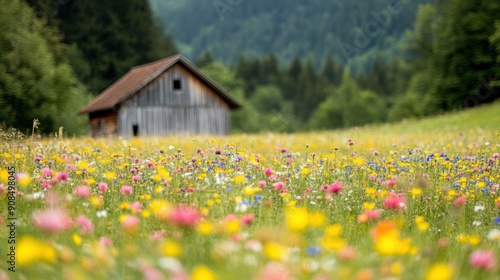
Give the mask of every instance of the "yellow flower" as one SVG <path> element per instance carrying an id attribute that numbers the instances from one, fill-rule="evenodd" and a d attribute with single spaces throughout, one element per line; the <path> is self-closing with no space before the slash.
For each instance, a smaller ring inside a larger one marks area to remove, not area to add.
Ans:
<path id="1" fill-rule="evenodd" d="M 182 255 L 182 249 L 181 245 L 177 242 L 172 240 L 168 240 L 170 241 L 165 241 L 162 245 L 162 253 L 167 256 L 172 257 L 178 258 L 179 257 Z"/>
<path id="2" fill-rule="evenodd" d="M 199 223 L 197 227 L 197 231 L 202 235 L 206 235 L 204 236 L 210 235 L 213 231 L 213 227 L 211 223 L 207 221 L 202 221 L 204 222 Z"/>
<path id="3" fill-rule="evenodd" d="M 241 183 L 245 180 L 245 176 L 244 174 L 241 174 L 234 176 L 233 179 L 235 183 Z"/>
<path id="4" fill-rule="evenodd" d="M 264 249 L 263 250 L 265 255 L 271 260 L 273 260 L 278 261 L 283 259 L 286 254 L 286 249 L 281 245 L 277 243 L 273 242 L 269 242 L 264 245 Z"/>
<path id="5" fill-rule="evenodd" d="M 301 168 L 300 174 L 305 175 L 307 175 L 310 171 L 310 169 L 306 167 L 302 169 Z"/>
<path id="6" fill-rule="evenodd" d="M 341 238 L 342 226 L 338 224 L 334 224 L 336 225 L 331 225 L 326 228 L 323 236 L 321 242 L 321 246 L 326 250 L 333 251 L 337 251 L 345 247 L 346 245 L 345 241 Z"/>
<path id="7" fill-rule="evenodd" d="M 226 225 L 226 233 L 230 236 L 231 236 L 237 233 L 240 229 L 240 224 L 239 220 L 234 219 L 229 221 L 228 221 Z"/>
<path id="8" fill-rule="evenodd" d="M 216 274 L 206 266 L 196 266 L 193 270 L 191 277 L 191 280 L 216 280 L 217 278 Z"/>
<path id="9" fill-rule="evenodd" d="M 103 200 L 102 198 L 97 196 L 92 196 L 94 197 L 91 197 L 90 203 L 95 207 L 101 207 L 103 204 Z"/>
<path id="10" fill-rule="evenodd" d="M 326 221 L 326 217 L 322 212 L 316 211 L 317 212 L 313 212 L 309 213 L 309 219 L 308 217 L 309 225 L 311 225 L 313 227 L 323 227 Z"/>
<path id="11" fill-rule="evenodd" d="M 293 209 L 288 209 L 286 212 L 286 224 L 288 229 L 292 232 L 301 232 L 305 230 L 307 226 L 309 221 L 309 217 L 308 210 L 305 208 L 291 208 Z"/>
<path id="12" fill-rule="evenodd" d="M 74 233 L 73 235 L 72 233 L 72 239 L 75 245 L 80 246 L 82 243 L 82 239 L 78 234 Z"/>
<path id="13" fill-rule="evenodd" d="M 450 265 L 442 263 L 437 263 L 432 266 L 427 273 L 426 278 L 426 280 L 447 280 L 452 279 L 453 275 L 453 270 Z"/>
<path id="14" fill-rule="evenodd" d="M 17 181 L 19 185 L 23 187 L 27 187 L 30 183 L 30 178 L 28 174 L 24 173 L 18 173 L 17 176 Z"/>
<path id="15" fill-rule="evenodd" d="M 20 267 L 29 265 L 40 261 L 45 262 L 53 262 L 57 258 L 56 251 L 53 247 L 49 245 L 38 240 L 31 236 L 22 236 L 18 241 L 18 243 L 16 255 L 17 259 L 16 258 L 17 263 Z"/>
<path id="16" fill-rule="evenodd" d="M 422 189 L 420 188 L 412 188 L 409 192 L 411 193 L 413 198 L 417 198 L 416 197 L 421 195 L 422 193 Z"/>
<path id="17" fill-rule="evenodd" d="M 373 210 L 375 207 L 375 203 L 365 202 L 363 204 L 363 209 L 368 210 Z"/>

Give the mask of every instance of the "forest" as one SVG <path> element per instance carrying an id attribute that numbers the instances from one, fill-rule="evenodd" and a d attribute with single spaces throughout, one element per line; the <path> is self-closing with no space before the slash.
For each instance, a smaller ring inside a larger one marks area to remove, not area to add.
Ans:
<path id="1" fill-rule="evenodd" d="M 232 115 L 232 132 L 251 133 L 264 131 L 290 132 L 344 128 L 427 116 L 488 103 L 500 96 L 500 2 L 493 0 L 474 1 L 460 0 L 406 0 L 349 1 L 202 1 L 161 1 L 155 0 L 89 1 L 0 0 L 0 26 L 0 104 L 0 127 L 17 127 L 24 132 L 32 129 L 33 115 L 41 122 L 41 133 L 53 133 L 62 125 L 71 136 L 87 133 L 87 118 L 76 114 L 80 108 L 134 66 L 181 53 L 193 61 L 205 73 L 222 86 L 244 106 Z"/>

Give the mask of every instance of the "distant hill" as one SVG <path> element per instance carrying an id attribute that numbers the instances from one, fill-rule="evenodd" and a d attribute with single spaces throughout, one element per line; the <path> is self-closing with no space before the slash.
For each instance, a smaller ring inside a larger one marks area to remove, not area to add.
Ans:
<path id="1" fill-rule="evenodd" d="M 310 55 L 319 66 L 326 55 L 331 54 L 344 64 L 356 71 L 370 65 L 377 55 L 385 59 L 393 57 L 405 41 L 405 31 L 413 27 L 419 4 L 432 1 L 430 0 L 314 0 L 212 0 L 208 1 L 192 0 L 151 0 L 153 10 L 165 25 L 165 29 L 172 34 L 182 53 L 191 59 L 198 57 L 206 50 L 210 50 L 214 57 L 227 63 L 234 63 L 242 52 L 245 56 L 256 57 L 274 51 L 282 61 L 288 62 L 296 54 L 304 58 Z"/>

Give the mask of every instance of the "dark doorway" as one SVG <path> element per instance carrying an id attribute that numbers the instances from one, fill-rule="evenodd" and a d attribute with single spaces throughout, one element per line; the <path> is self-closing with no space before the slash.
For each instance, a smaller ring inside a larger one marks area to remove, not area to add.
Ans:
<path id="1" fill-rule="evenodd" d="M 134 124 L 133 127 L 133 134 L 134 136 L 138 136 L 139 134 L 139 129 L 138 124 Z"/>

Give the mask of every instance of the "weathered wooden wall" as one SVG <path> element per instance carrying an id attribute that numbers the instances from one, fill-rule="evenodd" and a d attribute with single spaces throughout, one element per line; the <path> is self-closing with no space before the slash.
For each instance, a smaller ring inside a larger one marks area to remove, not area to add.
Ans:
<path id="1" fill-rule="evenodd" d="M 118 114 L 116 111 L 112 111 L 108 110 L 109 111 L 103 111 L 89 114 L 90 132 L 90 136 L 95 137 L 104 137 L 110 135 L 114 135 L 117 133 L 118 123 Z"/>
<path id="2" fill-rule="evenodd" d="M 119 111 L 118 134 L 126 136 L 133 136 L 133 125 L 138 125 L 140 135 L 169 135 L 180 134 L 187 135 L 198 134 L 213 135 L 228 134 L 230 128 L 229 107 L 215 92 L 187 70 L 184 66 L 177 64 L 171 68 L 131 98 L 123 103 Z M 181 90 L 173 90 L 173 79 L 181 79 Z"/>

